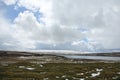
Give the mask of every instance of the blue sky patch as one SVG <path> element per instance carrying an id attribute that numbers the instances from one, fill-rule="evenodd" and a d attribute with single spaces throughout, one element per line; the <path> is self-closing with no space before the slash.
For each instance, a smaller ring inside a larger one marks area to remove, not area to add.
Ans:
<path id="1" fill-rule="evenodd" d="M 2 9 L 2 8 L 6 11 L 4 15 L 5 15 L 6 18 L 12 22 L 13 22 L 16 17 L 17 17 L 20 12 L 23 12 L 27 10 L 27 9 L 23 7 L 19 7 L 16 5 L 11 5 L 8 6 L 4 4 L 0 4 L 0 8 Z M 40 21 L 40 18 L 43 16 L 42 13 L 41 14 L 38 10 L 37 12 L 34 12 L 34 16 L 35 16 L 38 22 L 42 22 L 42 23 L 44 22 Z M 15 10 L 15 6 L 18 8 L 16 9 Z M 32 11 L 31 10 L 31 12 L 32 12 Z"/>
<path id="2" fill-rule="evenodd" d="M 7 5 L 1 2 L 0 3 L 0 9 L 5 10 L 4 16 L 9 20 L 12 22 L 18 15 L 20 12 L 24 12 L 26 9 L 23 7 L 18 7 L 18 9 L 15 9 L 15 6 L 17 5 Z"/>
<path id="3" fill-rule="evenodd" d="M 36 17 L 37 21 L 43 23 L 40 19 L 42 16 L 43 18 L 43 14 L 38 11 L 36 12 L 34 12 L 34 16 Z"/>
<path id="4" fill-rule="evenodd" d="M 83 41 L 87 43 L 89 42 L 88 38 L 86 36 L 84 39 L 83 37 Z"/>
<path id="5" fill-rule="evenodd" d="M 14 5 L 9 5 L 11 6 L 5 6 L 6 8 L 6 17 L 12 21 L 17 17 L 20 12 L 24 12 L 26 9 L 22 7 L 21 7 L 18 9 L 14 9 Z M 8 16 L 8 14 L 9 14 L 9 15 Z"/>

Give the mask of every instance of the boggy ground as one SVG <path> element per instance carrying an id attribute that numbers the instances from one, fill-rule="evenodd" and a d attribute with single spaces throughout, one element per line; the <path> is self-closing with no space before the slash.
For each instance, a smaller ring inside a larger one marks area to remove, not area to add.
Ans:
<path id="1" fill-rule="evenodd" d="M 0 63 L 0 80 L 120 80 L 120 64 L 119 62 L 111 63 L 105 63 L 101 62 L 95 63 L 32 63 L 28 61 L 19 61 L 17 62 L 8 64 L 6 63 Z"/>

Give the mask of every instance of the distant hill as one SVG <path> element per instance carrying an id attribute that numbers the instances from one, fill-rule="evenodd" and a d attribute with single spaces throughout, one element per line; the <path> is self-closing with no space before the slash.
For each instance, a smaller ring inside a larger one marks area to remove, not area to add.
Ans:
<path id="1" fill-rule="evenodd" d="M 114 52 L 100 53 L 86 53 L 82 52 L 84 53 L 80 52 L 75 53 L 73 52 L 68 52 L 67 53 L 65 52 L 66 53 L 62 52 L 57 51 L 59 52 L 53 52 L 55 51 L 49 52 L 50 51 L 46 52 L 35 52 L 31 51 L 33 52 L 21 51 L 0 51 L 0 57 L 5 56 L 13 57 L 22 56 L 36 56 L 49 55 L 57 55 L 68 54 L 73 55 L 86 56 L 107 56 L 116 57 L 120 57 L 120 52 Z"/>

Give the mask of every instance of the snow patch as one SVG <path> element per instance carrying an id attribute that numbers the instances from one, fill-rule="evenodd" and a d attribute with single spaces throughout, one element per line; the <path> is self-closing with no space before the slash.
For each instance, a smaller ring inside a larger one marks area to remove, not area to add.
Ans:
<path id="1" fill-rule="evenodd" d="M 102 69 L 98 69 L 97 67 L 96 71 L 100 71 L 99 72 L 104 70 Z"/>
<path id="2" fill-rule="evenodd" d="M 50 78 L 45 78 L 42 80 L 48 80 Z"/>
<path id="3" fill-rule="evenodd" d="M 25 68 L 25 66 L 17 66 L 20 68 Z"/>
<path id="4" fill-rule="evenodd" d="M 112 79 L 117 79 L 118 77 L 117 75 L 116 77 L 112 77 Z"/>
<path id="5" fill-rule="evenodd" d="M 78 73 L 75 75 L 84 75 L 84 73 Z"/>
<path id="6" fill-rule="evenodd" d="M 80 80 L 84 80 L 84 78 L 80 78 Z"/>
<path id="7" fill-rule="evenodd" d="M 62 78 L 65 78 L 66 76 L 67 75 L 63 75 Z"/>
<path id="8" fill-rule="evenodd" d="M 31 70 L 34 70 L 36 68 L 29 68 L 31 67 L 25 69 Z"/>
<path id="9" fill-rule="evenodd" d="M 116 73 L 119 74 L 120 74 L 120 72 Z"/>
<path id="10" fill-rule="evenodd" d="M 40 67 L 43 67 L 42 63 L 41 65 L 40 63 Z"/>
<path id="11" fill-rule="evenodd" d="M 56 76 L 56 78 L 61 78 L 58 76 Z"/>
<path id="12" fill-rule="evenodd" d="M 100 72 L 96 72 L 98 73 L 93 73 L 92 72 L 91 77 L 95 77 L 100 75 Z"/>

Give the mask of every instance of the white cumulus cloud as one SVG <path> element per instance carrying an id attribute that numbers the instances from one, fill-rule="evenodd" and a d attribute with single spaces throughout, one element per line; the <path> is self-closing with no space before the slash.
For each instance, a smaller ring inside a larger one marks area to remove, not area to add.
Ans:
<path id="1" fill-rule="evenodd" d="M 53 47 L 60 47 L 60 44 L 62 44 L 69 45 L 65 43 L 69 43 L 71 45 L 69 49 L 73 49 L 73 47 L 77 48 L 77 50 L 82 50 L 80 49 L 87 50 L 84 48 L 87 48 L 94 51 L 96 49 L 102 49 L 100 48 L 111 49 L 120 48 L 120 43 L 119 45 L 120 37 L 120 26 L 119 28 L 120 22 L 119 24 L 120 18 L 120 1 L 118 0 L 17 0 L 17 3 L 16 0 L 4 0 L 3 2 L 7 5 L 11 5 L 16 3 L 17 9 L 21 8 L 22 7 L 26 8 L 26 11 L 20 12 L 18 15 L 10 25 L 14 26 L 16 31 L 14 36 L 10 35 L 11 36 L 17 40 L 22 46 L 26 47 L 30 44 L 29 48 L 35 49 L 37 47 L 36 44 L 42 44 L 42 43 L 46 44 L 57 45 Z M 85 43 L 84 38 L 88 38 L 89 39 Z M 6 45 L 10 46 L 10 44 L 6 43 L 3 44 Z M 38 14 L 36 17 L 35 13 L 37 12 Z M 68 46 L 65 46 L 66 49 L 68 49 Z M 42 17 L 38 17 L 39 14 Z M 0 33 L 2 35 L 1 36 L 5 34 Z M 7 31 L 11 32 L 10 30 Z M 0 30 L 3 31 L 5 30 Z M 83 47 L 80 46 L 85 46 Z"/>
<path id="2" fill-rule="evenodd" d="M 11 5 L 16 3 L 18 1 L 16 0 L 1 0 L 7 5 Z"/>

